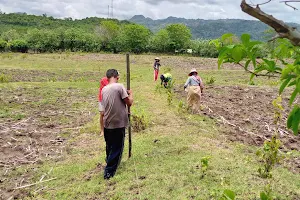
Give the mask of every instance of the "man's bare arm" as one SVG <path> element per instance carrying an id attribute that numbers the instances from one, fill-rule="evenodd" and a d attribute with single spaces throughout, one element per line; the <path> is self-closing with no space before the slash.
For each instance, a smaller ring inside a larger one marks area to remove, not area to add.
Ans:
<path id="1" fill-rule="evenodd" d="M 128 92 L 129 96 L 124 99 L 123 99 L 127 106 L 130 106 L 128 107 L 132 106 L 133 102 L 133 95 L 131 90 L 126 91 Z"/>

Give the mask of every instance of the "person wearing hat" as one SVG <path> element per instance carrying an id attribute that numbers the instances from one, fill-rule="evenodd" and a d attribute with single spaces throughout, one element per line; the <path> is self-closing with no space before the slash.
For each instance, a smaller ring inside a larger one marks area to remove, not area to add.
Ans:
<path id="1" fill-rule="evenodd" d="M 198 112 L 199 110 L 201 98 L 201 94 L 203 93 L 203 89 L 204 87 L 202 79 L 198 76 L 198 73 L 196 69 L 194 68 L 193 68 L 188 75 L 190 75 L 189 76 L 185 84 L 184 85 L 184 90 L 188 89 L 187 90 L 188 94 L 187 95 L 187 99 L 188 107 L 192 109 L 193 112 Z"/>
<path id="2" fill-rule="evenodd" d="M 154 81 L 156 81 L 158 77 L 159 71 L 160 66 L 161 66 L 160 62 L 160 58 L 156 57 L 155 60 L 153 67 L 154 69 Z"/>
<path id="3" fill-rule="evenodd" d="M 169 83 L 170 83 L 172 79 L 172 75 L 169 73 L 164 73 L 166 74 L 162 74 L 160 77 L 161 81 L 161 85 L 164 84 L 164 87 L 167 88 L 168 84 Z"/>

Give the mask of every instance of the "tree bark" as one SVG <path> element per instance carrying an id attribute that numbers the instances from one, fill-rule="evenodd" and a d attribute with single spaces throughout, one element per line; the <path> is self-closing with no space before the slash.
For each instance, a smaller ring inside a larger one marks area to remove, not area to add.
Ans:
<path id="1" fill-rule="evenodd" d="M 242 0 L 241 5 L 240 5 L 243 12 L 244 12 L 252 16 L 257 19 L 273 28 L 277 33 L 277 35 L 272 39 L 281 38 L 286 38 L 290 40 L 292 44 L 296 46 L 300 46 L 300 32 L 294 27 L 292 27 L 288 25 L 284 22 L 275 18 L 271 15 L 269 15 L 261 10 L 257 4 L 256 8 L 255 8 L 246 3 L 246 0 Z"/>

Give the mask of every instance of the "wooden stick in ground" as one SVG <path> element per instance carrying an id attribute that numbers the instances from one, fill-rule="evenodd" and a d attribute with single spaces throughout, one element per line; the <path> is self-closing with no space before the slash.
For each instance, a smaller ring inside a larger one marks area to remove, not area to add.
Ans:
<path id="1" fill-rule="evenodd" d="M 25 188 L 28 187 L 42 183 L 50 181 L 57 179 L 56 177 L 54 178 L 49 179 L 42 181 L 41 181 L 34 183 L 22 186 L 14 188 L 14 190 L 19 189 Z"/>
<path id="2" fill-rule="evenodd" d="M 132 143 L 131 138 L 131 122 L 130 111 L 130 107 L 128 107 L 128 116 L 129 120 L 128 133 L 129 151 L 128 158 L 132 157 L 131 156 Z M 127 53 L 126 56 L 127 73 L 127 90 L 130 90 L 130 66 L 129 53 Z"/>

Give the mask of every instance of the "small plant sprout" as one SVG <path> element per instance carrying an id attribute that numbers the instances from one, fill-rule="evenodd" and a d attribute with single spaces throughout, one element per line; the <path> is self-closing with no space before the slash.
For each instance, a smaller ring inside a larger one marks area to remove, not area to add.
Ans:
<path id="1" fill-rule="evenodd" d="M 278 123 L 283 115 L 281 113 L 283 109 L 282 104 L 281 105 L 282 99 L 280 95 L 279 97 L 274 100 L 273 100 L 272 104 L 273 104 L 275 110 L 274 115 L 274 122 L 276 126 L 276 129 L 274 134 L 271 139 L 272 140 L 266 140 L 264 143 L 262 150 L 257 151 L 257 155 L 261 158 L 263 163 L 263 167 L 258 168 L 259 175 L 263 178 L 268 178 L 272 177 L 272 175 L 271 171 L 274 167 L 280 161 L 282 156 L 280 156 L 279 148 L 281 147 L 281 142 L 278 138 Z"/>
<path id="2" fill-rule="evenodd" d="M 215 83 L 216 80 L 214 76 L 210 77 L 210 78 L 207 83 L 209 85 L 210 85 L 214 83 Z"/>

